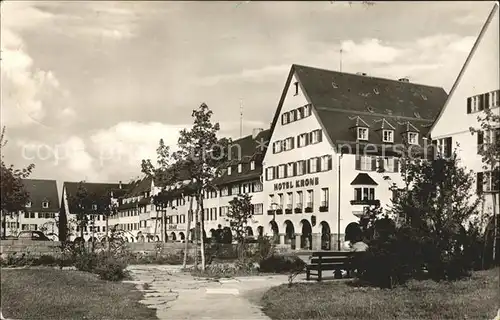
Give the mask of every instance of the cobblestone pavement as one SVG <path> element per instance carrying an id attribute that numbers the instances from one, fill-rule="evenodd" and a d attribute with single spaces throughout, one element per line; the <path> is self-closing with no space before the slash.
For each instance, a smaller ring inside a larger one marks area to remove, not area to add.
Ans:
<path id="1" fill-rule="evenodd" d="M 198 279 L 182 271 L 180 266 L 133 265 L 128 267 L 134 280 L 128 282 L 135 283 L 138 289 L 145 293 L 145 299 L 140 302 L 157 309 L 157 315 L 160 320 L 167 319 L 171 320 L 190 319 L 236 319 L 240 320 L 247 319 L 268 319 L 257 305 L 251 302 L 255 297 L 255 292 L 263 292 L 268 288 L 287 282 L 287 275 L 257 276 L 215 280 Z"/>

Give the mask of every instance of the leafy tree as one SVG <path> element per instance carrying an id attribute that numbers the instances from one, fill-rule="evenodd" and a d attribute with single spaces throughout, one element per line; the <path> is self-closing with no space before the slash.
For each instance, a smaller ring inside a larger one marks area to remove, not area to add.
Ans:
<path id="1" fill-rule="evenodd" d="M 90 194 L 84 184 L 84 181 L 81 181 L 78 185 L 77 191 L 74 195 L 70 193 L 68 201 L 71 212 L 76 215 L 76 219 L 78 227 L 80 231 L 80 236 L 83 240 L 84 234 L 84 228 L 88 226 L 89 220 L 88 214 L 92 208 L 93 201 Z"/>
<path id="2" fill-rule="evenodd" d="M 482 140 L 482 144 L 478 146 L 478 154 L 482 155 L 483 169 L 493 176 L 487 179 L 492 179 L 493 186 L 489 192 L 491 196 L 493 209 L 492 216 L 490 220 L 492 225 L 493 238 L 492 245 L 492 261 L 496 262 L 497 260 L 499 229 L 499 221 L 497 210 L 497 198 L 499 193 L 500 177 L 499 163 L 500 157 L 500 115 L 498 112 L 494 112 L 489 108 L 487 108 L 476 118 L 480 124 L 480 128 L 476 128 L 470 127 L 471 134 L 478 134 L 478 143 Z M 488 224 L 488 226 L 484 236 L 487 236 L 490 229 Z M 485 241 L 485 246 L 487 245 L 487 241 Z"/>
<path id="3" fill-rule="evenodd" d="M 253 213 L 253 206 L 251 202 L 251 196 L 247 194 L 240 194 L 232 199 L 229 203 L 229 208 L 226 220 L 230 222 L 230 226 L 235 235 L 240 248 L 239 252 L 241 257 L 244 252 L 245 241 L 246 237 L 246 230 L 248 223 L 252 221 Z"/>
<path id="4" fill-rule="evenodd" d="M 480 199 L 471 202 L 474 179 L 472 174 L 459 165 L 456 154 L 449 158 L 437 157 L 430 160 L 403 155 L 402 162 L 402 176 L 406 187 L 399 191 L 398 197 L 393 201 L 392 211 L 399 217 L 404 216 L 403 226 L 411 230 L 415 240 L 424 251 L 425 260 L 431 273 L 438 279 L 456 277 L 450 273 L 452 267 L 467 267 L 459 264 L 459 260 L 463 258 L 463 251 L 459 245 L 463 245 L 462 227 L 477 213 L 477 209 Z"/>
<path id="5" fill-rule="evenodd" d="M 194 123 L 191 129 L 185 129 L 180 132 L 180 136 L 178 142 L 179 149 L 176 153 L 176 158 L 183 161 L 186 164 L 192 183 L 196 200 L 200 207 L 200 222 L 201 230 L 204 231 L 204 191 L 214 187 L 211 182 L 220 175 L 223 165 L 227 162 L 228 156 L 228 152 L 229 140 L 225 139 L 218 140 L 217 134 L 220 129 L 219 123 L 212 123 L 211 118 L 213 113 L 204 102 L 198 109 L 193 110 L 192 115 Z M 201 244 L 202 270 L 205 270 L 204 236 L 201 236 Z"/>
<path id="6" fill-rule="evenodd" d="M 24 186 L 22 179 L 27 179 L 35 167 L 32 163 L 25 168 L 17 169 L 12 165 L 7 165 L 4 161 L 4 154 L 3 150 L 8 141 L 5 138 L 5 126 L 1 130 L 0 139 L 1 167 L 0 177 L 1 189 L 1 213 L 2 217 L 3 233 L 2 237 L 6 237 L 6 220 L 7 216 L 18 215 L 20 211 L 25 212 L 26 210 L 25 206 L 29 200 L 29 195 Z"/>

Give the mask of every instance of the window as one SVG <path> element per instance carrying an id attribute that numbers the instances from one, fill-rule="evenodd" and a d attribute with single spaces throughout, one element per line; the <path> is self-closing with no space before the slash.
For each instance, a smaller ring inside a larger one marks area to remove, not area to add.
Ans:
<path id="1" fill-rule="evenodd" d="M 30 213 L 29 212 L 25 212 L 24 215 L 25 218 L 30 218 Z"/>
<path id="2" fill-rule="evenodd" d="M 354 189 L 355 193 L 354 196 L 354 200 L 359 201 L 375 200 L 375 189 L 372 187 L 359 187 L 361 188 L 356 188 Z"/>
<path id="3" fill-rule="evenodd" d="M 274 195 L 272 194 L 270 195 L 269 196 L 269 207 L 270 205 L 269 209 L 272 210 L 273 206 L 275 203 L 274 199 Z"/>
<path id="4" fill-rule="evenodd" d="M 498 90 L 490 92 L 489 107 L 491 108 L 500 106 L 500 90 Z"/>
<path id="5" fill-rule="evenodd" d="M 270 168 L 266 168 L 266 179 L 269 181 L 274 179 L 274 167 L 268 167 Z"/>
<path id="6" fill-rule="evenodd" d="M 297 205 L 296 203 L 297 208 L 302 208 L 303 200 L 303 193 L 302 191 L 298 191 L 297 194 Z"/>
<path id="7" fill-rule="evenodd" d="M 256 215 L 262 215 L 263 213 L 263 204 L 261 203 L 257 204 L 254 204 L 253 207 L 253 214 Z"/>
<path id="8" fill-rule="evenodd" d="M 328 188 L 322 188 L 321 191 L 321 206 L 324 207 L 328 207 L 329 205 Z"/>
<path id="9" fill-rule="evenodd" d="M 255 161 L 251 161 L 250 164 L 250 170 L 255 170 Z"/>
<path id="10" fill-rule="evenodd" d="M 307 117 L 311 115 L 312 107 L 309 103 L 308 105 L 306 105 L 302 108 L 304 108 L 304 117 Z"/>
<path id="11" fill-rule="evenodd" d="M 297 164 L 297 175 L 301 175 L 305 174 L 305 161 L 298 161 Z"/>
<path id="12" fill-rule="evenodd" d="M 412 132 L 408 132 L 408 143 L 411 144 L 418 144 L 418 133 Z"/>
<path id="13" fill-rule="evenodd" d="M 294 147 L 294 138 L 292 137 L 288 137 L 290 138 L 285 139 L 283 149 L 284 147 L 284 151 L 292 150 Z"/>
<path id="14" fill-rule="evenodd" d="M 97 210 L 97 205 L 95 204 L 92 205 L 92 210 Z"/>
<path id="15" fill-rule="evenodd" d="M 300 119 L 304 118 L 304 108 L 302 107 L 300 108 L 298 108 L 297 111 L 297 120 L 301 120 Z"/>
<path id="16" fill-rule="evenodd" d="M 394 139 L 393 130 L 383 130 L 383 142 L 387 142 L 392 143 L 394 142 Z"/>
<path id="17" fill-rule="evenodd" d="M 289 112 L 290 116 L 290 122 L 296 121 L 297 120 L 296 118 L 297 114 L 297 110 L 293 110 Z"/>
<path id="18" fill-rule="evenodd" d="M 27 224 L 22 224 L 21 227 L 22 230 L 24 231 L 29 229 L 29 225 Z M 79 231 L 78 229 L 77 231 Z"/>
<path id="19" fill-rule="evenodd" d="M 321 130 L 316 130 L 311 132 L 311 144 L 313 144 L 321 142 Z"/>
<path id="20" fill-rule="evenodd" d="M 238 195 L 240 192 L 240 186 L 236 184 L 232 186 L 232 195 Z"/>
<path id="21" fill-rule="evenodd" d="M 360 140 L 368 140 L 368 128 L 358 127 L 357 130 L 357 139 Z"/>
<path id="22" fill-rule="evenodd" d="M 295 163 L 291 163 L 287 164 L 287 176 L 289 177 L 293 177 L 294 175 L 294 171 Z"/>
<path id="23" fill-rule="evenodd" d="M 30 212 L 30 218 L 35 218 L 35 212 Z"/>
<path id="24" fill-rule="evenodd" d="M 331 155 L 321 156 L 321 171 L 327 171 L 332 169 L 332 159 Z"/>
<path id="25" fill-rule="evenodd" d="M 307 193 L 307 206 L 305 207 L 309 208 L 312 208 L 313 206 L 313 190 L 308 190 Z"/>
<path id="26" fill-rule="evenodd" d="M 49 202 L 47 201 L 43 201 L 42 204 L 42 208 L 48 208 L 49 206 Z"/>
<path id="27" fill-rule="evenodd" d="M 273 143 L 273 153 L 280 153 L 282 150 L 282 141 L 277 141 Z"/>
<path id="28" fill-rule="evenodd" d="M 309 159 L 309 169 L 310 167 L 309 173 L 316 173 L 317 171 L 317 165 L 318 161 L 317 158 L 311 158 L 313 159 Z"/>
<path id="29" fill-rule="evenodd" d="M 260 181 L 258 182 L 254 182 L 253 185 L 253 192 L 259 192 L 263 191 L 263 186 L 261 182 Z"/>
<path id="30" fill-rule="evenodd" d="M 371 171 L 372 169 L 372 157 L 368 156 L 361 156 L 360 169 L 360 170 Z"/>
<path id="31" fill-rule="evenodd" d="M 395 172 L 394 163 L 395 159 L 392 157 L 385 157 L 384 160 L 384 167 L 385 171 L 390 172 Z"/>
<path id="32" fill-rule="evenodd" d="M 30 224 L 29 227 L 30 225 L 30 230 L 33 231 L 37 231 L 37 224 Z"/>
<path id="33" fill-rule="evenodd" d="M 500 171 L 496 171 L 492 172 L 491 171 L 489 172 L 484 172 L 483 181 L 483 191 L 486 192 L 498 192 L 499 190 L 499 185 Z"/>
<path id="34" fill-rule="evenodd" d="M 242 164 L 238 164 L 238 173 L 241 173 L 242 171 Z"/>
<path id="35" fill-rule="evenodd" d="M 282 125 L 288 124 L 290 122 L 289 117 L 290 114 L 287 112 L 288 113 L 283 113 L 282 116 Z"/>
<path id="36" fill-rule="evenodd" d="M 288 209 L 292 209 L 293 207 L 293 194 L 294 193 L 290 192 L 288 193 L 287 194 L 287 204 L 286 208 Z"/>
<path id="37" fill-rule="evenodd" d="M 285 165 L 279 165 L 278 170 L 278 177 L 277 177 L 278 179 L 286 177 L 285 176 Z"/>
<path id="38" fill-rule="evenodd" d="M 230 165 L 227 169 L 227 174 L 230 175 L 231 175 L 231 169 Z"/>
<path id="39" fill-rule="evenodd" d="M 306 146 L 308 141 L 307 140 L 307 135 L 308 134 L 304 133 L 298 136 L 297 146 L 298 148 Z"/>
<path id="40" fill-rule="evenodd" d="M 283 194 L 278 194 L 279 202 L 279 209 L 283 209 L 284 205 L 284 198 Z"/>
<path id="41" fill-rule="evenodd" d="M 27 202 L 25 207 L 28 208 L 30 208 L 32 205 L 31 201 L 29 201 Z"/>
<path id="42" fill-rule="evenodd" d="M 298 94 L 299 84 L 300 83 L 296 82 L 294 84 L 294 96 L 297 96 Z"/>

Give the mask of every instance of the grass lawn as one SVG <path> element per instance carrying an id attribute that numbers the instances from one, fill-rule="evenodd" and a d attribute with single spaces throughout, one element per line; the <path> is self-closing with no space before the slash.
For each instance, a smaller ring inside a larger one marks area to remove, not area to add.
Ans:
<path id="1" fill-rule="evenodd" d="M 272 288 L 264 294 L 261 300 L 264 312 L 272 319 L 340 319 L 344 320 L 359 319 L 402 319 L 406 320 L 427 319 L 493 319 L 500 305 L 499 278 L 500 268 L 474 273 L 471 279 L 451 283 L 447 282 L 438 283 L 431 281 L 412 281 L 405 286 L 391 290 L 370 288 L 356 288 L 346 282 L 298 283 L 289 288 L 285 285 Z"/>
<path id="2" fill-rule="evenodd" d="M 137 301 L 142 300 L 142 294 L 131 284 L 99 280 L 96 275 L 84 272 L 46 268 L 47 269 L 1 269 L 1 303 L 3 315 L 8 318 L 27 320 L 36 319 L 100 319 L 143 319 L 148 320 L 157 319 L 155 310 L 148 308 Z"/>

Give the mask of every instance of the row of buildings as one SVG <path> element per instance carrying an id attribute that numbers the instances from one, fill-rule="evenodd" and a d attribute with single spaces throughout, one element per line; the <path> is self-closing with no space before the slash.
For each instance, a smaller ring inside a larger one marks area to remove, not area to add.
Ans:
<path id="1" fill-rule="evenodd" d="M 498 5 L 495 4 L 449 94 L 443 88 L 413 83 L 407 79 L 381 79 L 363 73 L 351 74 L 299 65 L 292 65 L 270 126 L 266 129 L 255 129 L 251 135 L 233 141 L 238 153 L 215 182 L 216 189 L 205 191 L 204 211 L 205 231 L 208 237 L 218 228 L 226 228 L 229 224 L 226 217 L 230 202 L 236 194 L 251 194 L 255 217 L 247 229 L 248 236 L 271 235 L 281 244 L 287 244 L 295 248 L 314 249 L 333 249 L 340 246 L 349 225 L 357 222 L 367 206 L 379 203 L 388 210 L 393 194 L 390 186 L 402 184 L 398 148 L 405 143 L 424 148 L 434 142 L 444 154 L 449 154 L 458 144 L 458 154 L 463 165 L 477 173 L 477 191 L 494 192 L 487 195 L 483 208 L 484 212 L 492 211 L 491 197 L 498 196 L 498 181 L 484 169 L 478 149 L 485 139 L 499 139 L 498 130 L 481 135 L 481 140 L 470 133 L 469 127 L 480 128 L 477 118 L 486 107 L 498 114 L 500 107 Z M 107 194 L 117 201 L 118 212 L 106 221 L 100 213 L 92 214 L 91 222 L 83 232 L 85 242 L 93 237 L 100 239 L 106 234 L 106 226 L 117 226 L 124 231 L 129 241 L 186 241 L 189 200 L 180 192 L 168 206 L 159 208 L 152 204 L 152 199 L 163 187 L 149 177 L 126 184 L 85 183 L 85 187 L 97 194 Z M 59 203 L 55 181 L 39 180 L 27 180 L 26 184 L 32 197 L 27 214 L 7 221 L 7 230 L 43 229 L 55 234 L 58 225 L 70 225 L 70 239 L 75 240 L 81 232 L 74 223 L 74 214 L 68 204 L 68 198 L 77 192 L 78 183 L 64 182 Z M 186 178 L 179 178 L 179 186 L 190 181 Z"/>

